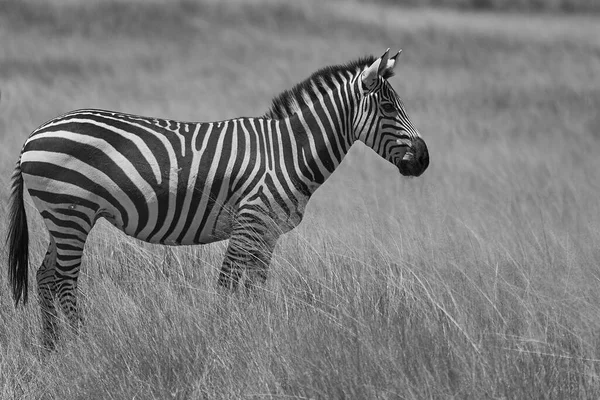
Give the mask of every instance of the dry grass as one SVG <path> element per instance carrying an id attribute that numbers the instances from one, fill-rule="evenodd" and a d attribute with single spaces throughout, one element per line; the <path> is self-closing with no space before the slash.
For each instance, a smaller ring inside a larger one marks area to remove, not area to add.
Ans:
<path id="1" fill-rule="evenodd" d="M 17 154 L 28 133 L 45 120 L 74 108 L 96 107 L 189 120 L 211 120 L 264 113 L 271 97 L 323 66 L 393 47 L 403 47 L 402 64 L 393 82 L 430 147 L 431 167 L 420 179 L 401 179 L 395 169 L 359 144 L 310 202 L 303 225 L 280 241 L 266 287 L 249 297 L 218 292 L 215 283 L 225 245 L 171 248 L 142 244 L 101 223 L 88 240 L 81 282 L 81 296 L 86 324 L 81 336 L 63 341 L 59 352 L 43 357 L 38 346 L 39 323 L 36 302 L 15 310 L 6 290 L 0 300 L 0 399 L 189 398 L 599 398 L 599 326 L 600 160 L 596 155 L 600 149 L 600 25 L 594 17 L 473 14 L 393 8 L 378 4 L 263 1 L 259 4 L 237 0 L 163 4 L 96 2 L 84 9 L 64 0 L 51 6 L 6 0 L 0 12 L 0 171 L 0 186 L 6 188 Z M 29 206 L 32 268 L 42 260 L 48 238 L 34 209 Z M 0 190 L 0 209 L 5 214 L 8 192 Z M 2 217 L 0 235 L 7 228 Z"/>

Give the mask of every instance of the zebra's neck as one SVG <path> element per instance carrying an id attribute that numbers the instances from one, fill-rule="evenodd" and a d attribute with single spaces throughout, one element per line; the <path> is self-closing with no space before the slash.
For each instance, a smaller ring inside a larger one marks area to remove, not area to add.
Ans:
<path id="1" fill-rule="evenodd" d="M 352 133 L 352 123 L 355 106 L 355 98 L 351 79 L 344 79 L 336 87 L 325 90 L 316 91 L 311 94 L 311 101 L 306 104 L 293 115 L 279 121 L 282 126 L 282 132 L 286 132 L 290 140 L 291 159 L 293 159 L 298 168 L 298 177 L 310 196 L 329 177 L 341 162 L 355 140 Z"/>

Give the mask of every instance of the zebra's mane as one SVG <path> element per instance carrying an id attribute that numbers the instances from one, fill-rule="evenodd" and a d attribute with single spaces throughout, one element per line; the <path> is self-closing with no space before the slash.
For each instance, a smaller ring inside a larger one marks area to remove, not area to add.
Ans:
<path id="1" fill-rule="evenodd" d="M 315 72 L 308 78 L 273 98 L 271 108 L 264 114 L 263 118 L 276 119 L 283 119 L 291 116 L 307 105 L 311 98 L 310 94 L 321 88 L 334 86 L 333 77 L 345 75 L 349 72 L 353 74 L 363 70 L 367 66 L 371 65 L 376 59 L 374 56 L 366 56 L 342 65 L 327 66 Z M 383 76 L 386 79 L 392 76 L 394 72 L 390 71 Z"/>

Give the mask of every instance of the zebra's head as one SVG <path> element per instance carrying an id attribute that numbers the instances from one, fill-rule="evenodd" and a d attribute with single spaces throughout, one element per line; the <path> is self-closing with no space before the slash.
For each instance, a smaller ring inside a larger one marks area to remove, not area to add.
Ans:
<path id="1" fill-rule="evenodd" d="M 401 50 L 393 57 L 389 57 L 389 48 L 382 56 L 364 68 L 357 81 L 359 102 L 354 121 L 354 127 L 355 137 L 370 147 L 382 157 L 397 166 L 401 174 L 407 176 L 419 176 L 426 170 L 429 164 L 429 158 L 427 146 L 410 119 L 400 98 L 387 80 L 394 74 L 393 70 Z"/>

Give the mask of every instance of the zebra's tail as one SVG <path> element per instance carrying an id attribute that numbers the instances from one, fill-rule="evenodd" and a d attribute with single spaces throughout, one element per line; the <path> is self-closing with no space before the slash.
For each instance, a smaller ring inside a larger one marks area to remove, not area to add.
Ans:
<path id="1" fill-rule="evenodd" d="M 12 192 L 10 201 L 8 233 L 6 243 L 8 247 L 8 260 L 9 264 L 8 277 L 16 307 L 21 299 L 25 305 L 28 297 L 28 288 L 29 242 L 28 229 L 23 197 L 24 185 L 20 164 L 20 157 L 12 177 Z"/>

